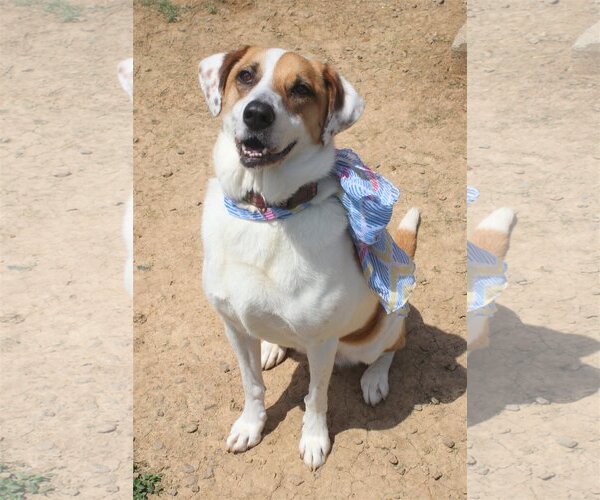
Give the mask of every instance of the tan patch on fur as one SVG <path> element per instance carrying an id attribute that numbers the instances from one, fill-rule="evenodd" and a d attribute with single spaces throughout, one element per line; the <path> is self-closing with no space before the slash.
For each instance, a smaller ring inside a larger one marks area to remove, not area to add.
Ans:
<path id="1" fill-rule="evenodd" d="M 398 338 L 394 344 L 385 350 L 385 352 L 392 352 L 401 349 L 405 346 L 406 342 L 406 320 L 402 321 L 402 325 Z"/>
<path id="2" fill-rule="evenodd" d="M 402 228 L 398 228 L 395 232 L 393 236 L 395 241 L 397 245 L 409 255 L 413 259 L 416 251 L 417 238 L 417 234 L 413 231 Z"/>
<path id="3" fill-rule="evenodd" d="M 329 113 L 339 102 L 329 82 L 331 75 L 335 75 L 335 79 L 339 82 L 339 77 L 330 67 L 319 62 L 309 60 L 295 53 L 289 52 L 282 55 L 275 67 L 273 79 L 273 87 L 281 96 L 285 105 L 289 112 L 301 116 L 312 139 L 315 144 L 320 143 L 322 135 Z M 312 88 L 313 96 L 295 96 L 290 92 L 297 82 L 301 82 Z M 341 100 L 343 106 L 343 92 Z"/>
<path id="4" fill-rule="evenodd" d="M 379 334 L 381 326 L 381 320 L 384 314 L 384 311 L 382 305 L 378 303 L 376 309 L 365 325 L 357 330 L 341 338 L 340 341 L 350 344 L 357 345 L 363 344 L 368 342 L 374 338 Z"/>
<path id="5" fill-rule="evenodd" d="M 256 72 L 256 81 L 259 81 L 264 71 L 264 62 L 266 49 L 258 46 L 249 46 L 227 54 L 220 71 L 220 86 L 222 98 L 222 110 L 225 112 L 229 111 L 234 106 L 236 102 L 242 98 L 250 91 L 252 87 L 244 86 L 237 81 L 237 76 L 240 71 L 246 68 L 254 68 Z M 228 62 L 228 67 L 225 66 Z"/>
<path id="6" fill-rule="evenodd" d="M 473 234 L 470 240 L 472 243 L 500 258 L 504 258 L 508 252 L 510 239 L 509 235 L 500 231 L 485 229 L 477 229 Z"/>

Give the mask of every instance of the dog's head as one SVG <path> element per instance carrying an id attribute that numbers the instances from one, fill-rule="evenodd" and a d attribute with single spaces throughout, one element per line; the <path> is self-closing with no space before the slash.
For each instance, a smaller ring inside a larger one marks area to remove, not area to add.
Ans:
<path id="1" fill-rule="evenodd" d="M 222 133 L 234 143 L 240 167 L 246 170 L 280 166 L 309 150 L 313 151 L 330 146 L 333 136 L 356 122 L 364 110 L 364 102 L 349 83 L 328 65 L 307 59 L 293 52 L 255 47 L 245 47 L 231 52 L 215 54 L 201 61 L 199 65 L 199 80 L 211 113 L 215 116 L 223 114 L 223 126 Z"/>

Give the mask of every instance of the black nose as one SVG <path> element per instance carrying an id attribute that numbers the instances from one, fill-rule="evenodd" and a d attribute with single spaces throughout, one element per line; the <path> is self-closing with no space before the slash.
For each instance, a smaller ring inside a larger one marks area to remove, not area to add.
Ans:
<path id="1" fill-rule="evenodd" d="M 270 105 L 260 101 L 254 100 L 249 103 L 245 108 L 243 114 L 243 121 L 249 129 L 256 131 L 264 129 L 271 125 L 275 119 L 275 114 L 273 109 Z"/>

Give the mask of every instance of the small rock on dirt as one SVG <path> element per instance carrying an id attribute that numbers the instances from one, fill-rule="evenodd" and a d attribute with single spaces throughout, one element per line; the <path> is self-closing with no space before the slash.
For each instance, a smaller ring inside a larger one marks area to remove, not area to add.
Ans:
<path id="1" fill-rule="evenodd" d="M 154 441 L 153 448 L 156 450 L 160 450 L 164 448 L 165 447 L 164 443 L 160 441 L 156 441 L 155 443 Z"/>
<path id="2" fill-rule="evenodd" d="M 295 486 L 300 486 L 304 481 L 300 476 L 294 475 L 290 475 L 289 477 L 288 475 L 288 479 L 291 484 Z"/>
<path id="3" fill-rule="evenodd" d="M 390 454 L 389 459 L 388 457 L 389 462 L 393 465 L 397 465 L 399 462 L 397 456 L 393 454 Z"/>
<path id="4" fill-rule="evenodd" d="M 546 472 L 539 473 L 537 477 L 545 481 L 553 478 L 555 475 L 554 473 L 549 471 L 544 471 Z"/>
<path id="5" fill-rule="evenodd" d="M 185 432 L 189 433 L 193 433 L 197 431 L 198 429 L 198 424 L 196 423 L 191 423 L 185 426 Z"/>
<path id="6" fill-rule="evenodd" d="M 202 475 L 202 479 L 210 479 L 214 477 L 214 471 L 212 467 L 207 467 L 209 468 L 205 469 Z"/>
<path id="7" fill-rule="evenodd" d="M 186 153 L 185 152 L 183 149 L 179 149 L 176 151 L 178 155 L 182 155 Z"/>
<path id="8" fill-rule="evenodd" d="M 190 464 L 184 464 L 181 468 L 182 472 L 187 473 L 192 473 L 196 471 L 196 467 Z"/>
<path id="9" fill-rule="evenodd" d="M 454 448 L 455 444 L 455 442 L 451 439 L 448 437 L 444 436 L 443 438 L 442 436 L 442 442 L 446 447 L 450 448 Z"/>
<path id="10" fill-rule="evenodd" d="M 177 496 L 178 492 L 176 488 L 170 488 L 166 490 L 166 493 L 171 496 Z"/>
<path id="11" fill-rule="evenodd" d="M 433 477 L 436 481 L 442 478 L 443 474 L 439 471 L 435 471 L 433 474 Z"/>
<path id="12" fill-rule="evenodd" d="M 542 405 L 546 405 L 550 404 L 549 400 L 546 399 L 542 397 L 537 397 L 535 401 L 539 404 Z"/>
<path id="13" fill-rule="evenodd" d="M 102 424 L 97 428 L 97 432 L 105 434 L 106 433 L 110 433 L 115 431 L 117 427 L 115 424 Z"/>
<path id="14" fill-rule="evenodd" d="M 87 149 L 82 149 L 80 152 L 80 154 L 85 155 L 91 155 L 93 152 L 91 150 Z"/>
<path id="15" fill-rule="evenodd" d="M 67 496 L 78 496 L 80 493 L 77 489 L 73 488 L 67 488 L 62 491 L 63 494 Z"/>
<path id="16" fill-rule="evenodd" d="M 507 404 L 505 408 L 506 410 L 516 412 L 516 411 L 520 411 L 520 406 L 516 404 Z"/>
<path id="17" fill-rule="evenodd" d="M 561 436 L 556 439 L 556 442 L 560 445 L 571 449 L 577 447 L 578 443 L 578 442 L 570 438 L 563 436 Z"/>
<path id="18" fill-rule="evenodd" d="M 471 465 L 471 466 L 476 464 L 477 462 L 477 461 L 474 456 L 468 455 L 467 458 L 467 465 Z"/>
<path id="19" fill-rule="evenodd" d="M 435 397 L 431 397 L 430 400 L 431 404 L 435 405 L 439 405 L 440 403 L 440 401 Z"/>
<path id="20" fill-rule="evenodd" d="M 107 466 L 102 464 L 92 464 L 91 467 L 94 473 L 105 473 L 110 472 L 110 467 Z"/>

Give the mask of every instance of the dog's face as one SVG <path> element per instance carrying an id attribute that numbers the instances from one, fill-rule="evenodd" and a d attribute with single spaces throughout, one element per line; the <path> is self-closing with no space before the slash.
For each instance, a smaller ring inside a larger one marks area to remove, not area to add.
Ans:
<path id="1" fill-rule="evenodd" d="M 223 113 L 223 132 L 235 142 L 240 164 L 247 169 L 279 165 L 308 149 L 328 146 L 335 134 L 351 126 L 360 116 L 364 108 L 363 100 L 349 83 L 329 66 L 280 49 L 267 49 L 256 47 L 245 47 L 232 52 L 216 54 L 201 61 L 199 67 L 200 84 L 211 112 L 215 116 Z"/>

